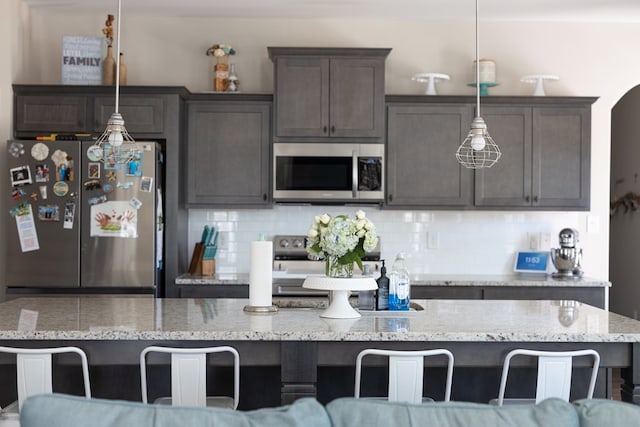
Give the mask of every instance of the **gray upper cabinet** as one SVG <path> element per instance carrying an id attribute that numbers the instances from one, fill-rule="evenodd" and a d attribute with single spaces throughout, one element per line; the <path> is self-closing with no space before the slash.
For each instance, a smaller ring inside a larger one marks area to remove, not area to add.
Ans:
<path id="1" fill-rule="evenodd" d="M 460 167 L 455 156 L 456 149 L 468 132 L 467 128 L 472 118 L 472 109 L 465 105 L 422 105 L 388 104 L 387 192 L 386 207 L 399 207 L 462 208 L 472 206 L 472 171 Z"/>
<path id="2" fill-rule="evenodd" d="M 504 154 L 499 162 L 490 169 L 476 171 L 475 202 L 476 206 L 486 207 L 525 208 L 539 210 L 589 210 L 590 204 L 590 104 L 583 107 L 489 107 L 481 110 L 492 137 Z"/>
<path id="3" fill-rule="evenodd" d="M 488 126 L 488 131 L 502 152 L 502 157 L 491 169 L 463 170 L 455 160 L 455 151 L 468 132 L 475 110 L 474 99 L 470 97 L 448 96 L 387 96 L 388 115 L 387 160 L 387 184 L 386 207 L 443 208 L 463 208 L 509 210 L 588 210 L 590 206 L 590 192 L 591 104 L 597 99 L 590 97 L 484 97 L 481 114 Z"/>
<path id="4" fill-rule="evenodd" d="M 88 98 L 84 95 L 74 95 L 56 94 L 52 95 L 32 94 L 14 94 L 14 113 L 15 133 L 32 132 L 41 133 L 45 131 L 53 133 L 80 133 L 89 132 L 88 111 Z"/>
<path id="5" fill-rule="evenodd" d="M 532 205 L 532 156 L 531 107 L 505 107 L 483 106 L 480 113 L 487 125 L 489 133 L 502 152 L 502 157 L 494 166 L 488 169 L 480 169 L 476 171 L 475 200 L 475 206 L 492 207 L 526 207 Z"/>
<path id="6" fill-rule="evenodd" d="M 358 138 L 363 142 L 383 142 L 385 132 L 384 107 L 385 61 L 390 49 L 314 48 L 300 48 L 268 47 L 269 54 L 275 65 L 274 126 L 274 141 L 279 142 L 293 141 L 300 142 L 305 141 L 312 142 L 325 141 L 330 137 L 335 143 L 343 139 Z"/>
<path id="7" fill-rule="evenodd" d="M 122 95 L 119 100 L 119 111 L 125 119 L 125 124 L 129 133 L 136 134 L 162 134 L 164 131 L 165 97 L 149 95 L 142 96 L 130 95 Z M 94 98 L 94 132 L 101 132 L 105 129 L 107 122 L 115 109 L 115 100 L 114 96 L 103 96 Z"/>
<path id="8" fill-rule="evenodd" d="M 187 205 L 195 207 L 204 206 L 270 207 L 271 199 L 269 192 L 271 102 L 249 101 L 202 101 L 188 101 L 188 122 L 186 182 Z"/>

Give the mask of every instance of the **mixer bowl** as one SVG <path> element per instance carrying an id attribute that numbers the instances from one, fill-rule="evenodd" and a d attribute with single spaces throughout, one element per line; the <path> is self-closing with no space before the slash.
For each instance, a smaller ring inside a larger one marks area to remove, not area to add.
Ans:
<path id="1" fill-rule="evenodd" d="M 581 249 L 573 248 L 551 248 L 551 260 L 558 271 L 559 275 L 570 276 L 575 274 L 579 274 L 580 270 L 581 257 L 582 253 Z"/>

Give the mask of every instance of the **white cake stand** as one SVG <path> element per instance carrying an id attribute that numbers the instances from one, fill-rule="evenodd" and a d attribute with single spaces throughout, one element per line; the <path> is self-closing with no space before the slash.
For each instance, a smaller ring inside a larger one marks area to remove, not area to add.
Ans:
<path id="1" fill-rule="evenodd" d="M 350 291 L 363 291 L 377 289 L 377 284 L 372 277 L 338 278 L 333 278 L 321 275 L 308 275 L 303 284 L 303 288 L 321 290 L 326 290 L 330 291 L 331 295 L 329 307 L 319 317 L 343 319 L 356 318 L 361 317 L 360 313 L 353 308 L 349 302 Z"/>
<path id="2" fill-rule="evenodd" d="M 555 75 L 529 75 L 521 78 L 521 82 L 530 83 L 535 83 L 536 85 L 533 96 L 545 96 L 544 86 L 543 84 L 544 80 L 555 81 L 559 80 L 559 77 Z"/>
<path id="3" fill-rule="evenodd" d="M 449 80 L 450 76 L 446 74 L 438 73 L 423 73 L 419 74 L 415 74 L 412 78 L 413 81 L 423 82 L 427 82 L 427 87 L 425 93 L 427 95 L 436 95 L 435 82 L 442 80 Z"/>

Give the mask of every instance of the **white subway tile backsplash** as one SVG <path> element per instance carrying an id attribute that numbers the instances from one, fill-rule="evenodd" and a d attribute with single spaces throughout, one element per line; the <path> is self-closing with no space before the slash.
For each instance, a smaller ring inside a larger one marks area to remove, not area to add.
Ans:
<path id="1" fill-rule="evenodd" d="M 586 222 L 584 213 L 517 212 L 415 211 L 382 210 L 375 207 L 333 206 L 309 206 L 275 205 L 271 210 L 190 210 L 188 243 L 190 248 L 200 239 L 204 225 L 215 225 L 220 232 L 216 270 L 224 273 L 249 272 L 249 244 L 262 233 L 268 241 L 278 234 L 306 234 L 316 215 L 327 213 L 333 216 L 340 214 L 354 215 L 361 208 L 374 223 L 381 238 L 381 255 L 390 267 L 397 253 L 401 251 L 407 253 L 407 266 L 411 272 L 437 274 L 504 274 L 512 272 L 514 252 L 529 249 L 528 233 L 550 233 L 552 247 L 557 246 L 558 231 L 566 227 L 580 228 Z M 439 232 L 438 248 L 428 248 L 427 232 Z"/>

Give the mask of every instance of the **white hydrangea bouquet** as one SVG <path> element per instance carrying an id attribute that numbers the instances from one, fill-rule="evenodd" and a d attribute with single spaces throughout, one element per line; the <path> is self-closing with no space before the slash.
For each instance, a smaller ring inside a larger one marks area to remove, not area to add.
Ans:
<path id="1" fill-rule="evenodd" d="M 326 264 L 325 272 L 328 277 L 351 277 L 353 273 L 353 263 L 357 264 L 361 272 L 363 268 L 362 259 L 366 253 L 371 251 L 378 245 L 378 238 L 375 226 L 366 216 L 364 211 L 358 210 L 353 219 L 346 215 L 338 215 L 333 218 L 327 213 L 315 217 L 314 222 L 308 232 L 308 239 L 307 250 L 309 254 L 325 260 Z"/>

